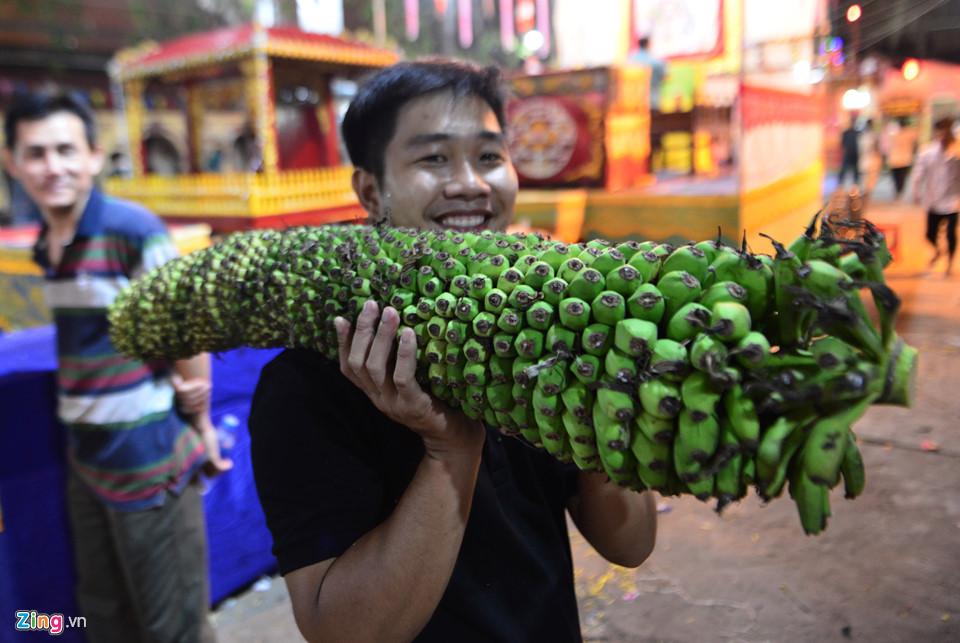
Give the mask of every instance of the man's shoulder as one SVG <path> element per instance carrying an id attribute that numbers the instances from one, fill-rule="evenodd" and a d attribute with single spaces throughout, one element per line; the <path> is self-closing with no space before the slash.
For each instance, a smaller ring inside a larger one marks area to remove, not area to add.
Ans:
<path id="1" fill-rule="evenodd" d="M 940 155 L 940 149 L 939 144 L 932 142 L 922 147 L 917 156 L 918 161 L 927 162 L 933 161 L 935 159 Z"/>
<path id="2" fill-rule="evenodd" d="M 158 235 L 166 235 L 167 231 L 165 225 L 159 217 L 147 208 L 139 204 L 105 195 L 103 213 L 103 225 L 106 233 L 131 238 L 141 239 Z"/>
<path id="3" fill-rule="evenodd" d="M 313 408 L 336 405 L 341 408 L 356 404 L 358 390 L 340 373 L 338 364 L 317 352 L 304 349 L 287 349 L 275 357 L 263 367 L 256 388 L 254 404 L 266 407 L 274 407 L 274 412 L 283 413 L 289 405 Z"/>
<path id="4" fill-rule="evenodd" d="M 335 374 L 339 374 L 339 370 L 334 368 L 334 362 L 318 352 L 304 349 L 286 349 L 277 355 L 264 366 L 261 375 L 261 379 L 294 378 L 299 381 L 330 378 Z"/>

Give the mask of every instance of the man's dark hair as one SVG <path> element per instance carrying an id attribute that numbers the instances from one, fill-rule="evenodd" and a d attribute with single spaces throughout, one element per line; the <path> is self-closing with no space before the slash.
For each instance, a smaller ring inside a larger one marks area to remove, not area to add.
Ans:
<path id="1" fill-rule="evenodd" d="M 475 96 L 484 100 L 495 114 L 501 128 L 505 130 L 504 98 L 500 82 L 500 70 L 492 66 L 483 68 L 464 62 L 449 60 L 427 60 L 398 63 L 371 76 L 360 88 L 345 114 L 342 126 L 342 134 L 353 166 L 370 171 L 379 180 L 383 179 L 385 150 L 395 131 L 398 112 L 407 103 L 414 99 L 437 92 L 450 91 L 457 97 Z"/>
<path id="2" fill-rule="evenodd" d="M 934 130 L 951 130 L 953 126 L 954 122 L 954 118 L 949 116 L 948 117 L 944 117 L 937 120 L 934 125 Z"/>
<path id="3" fill-rule="evenodd" d="M 74 114 L 83 121 L 87 142 L 91 149 L 96 146 L 96 126 L 94 116 L 87 102 L 77 92 L 69 92 L 53 94 L 20 92 L 15 95 L 5 117 L 4 128 L 5 142 L 8 149 L 13 150 L 15 146 L 17 126 L 19 122 L 40 120 L 59 112 L 66 112 Z"/>
<path id="4" fill-rule="evenodd" d="M 649 49 L 649 36 L 642 36 L 637 40 L 639 48 L 644 49 Z"/>

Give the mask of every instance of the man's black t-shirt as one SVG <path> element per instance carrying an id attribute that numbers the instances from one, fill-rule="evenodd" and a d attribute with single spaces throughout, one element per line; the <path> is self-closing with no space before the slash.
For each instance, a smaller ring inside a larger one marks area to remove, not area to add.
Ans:
<path id="1" fill-rule="evenodd" d="M 348 547 L 390 515 L 414 474 L 423 455 L 422 441 L 415 433 L 383 416 L 357 387 L 342 375 L 337 364 L 311 352 L 290 350 L 281 354 L 264 368 L 253 401 L 250 419 L 253 467 L 258 491 L 274 541 L 274 551 L 282 574 L 343 554 Z M 581 640 L 564 504 L 576 491 L 576 469 L 558 463 L 544 453 L 489 428 L 475 492 L 461 550 L 451 578 L 436 612 L 416 640 L 465 643 L 487 641 L 556 643 Z"/>

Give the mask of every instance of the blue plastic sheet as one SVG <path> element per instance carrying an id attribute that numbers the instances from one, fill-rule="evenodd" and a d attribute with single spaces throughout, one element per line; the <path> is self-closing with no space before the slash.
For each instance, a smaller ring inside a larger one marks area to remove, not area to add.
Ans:
<path id="1" fill-rule="evenodd" d="M 25 635 L 14 631 L 14 611 L 31 610 L 48 614 L 79 615 L 73 598 L 74 572 L 65 498 L 65 431 L 55 418 L 55 341 L 53 327 L 47 326 L 0 335 L 0 501 L 5 529 L 0 535 L 0 641 L 50 640 L 46 634 Z M 250 400 L 261 369 L 278 351 L 240 349 L 213 356 L 212 418 L 228 441 L 234 441 L 226 454 L 234 460 L 234 468 L 219 478 L 206 482 L 205 503 L 208 536 L 211 600 L 216 603 L 277 567 L 270 550 L 271 541 L 256 494 L 250 460 L 247 422 Z M 66 630 L 59 641 L 83 641 L 80 630 Z"/>

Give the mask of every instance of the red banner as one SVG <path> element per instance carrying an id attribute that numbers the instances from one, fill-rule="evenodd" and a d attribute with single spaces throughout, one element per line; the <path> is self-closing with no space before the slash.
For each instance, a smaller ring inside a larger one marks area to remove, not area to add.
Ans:
<path id="1" fill-rule="evenodd" d="M 742 85 L 740 95 L 743 124 L 745 130 L 773 123 L 802 123 L 821 122 L 822 118 L 821 102 L 817 96 L 746 85 Z"/>

